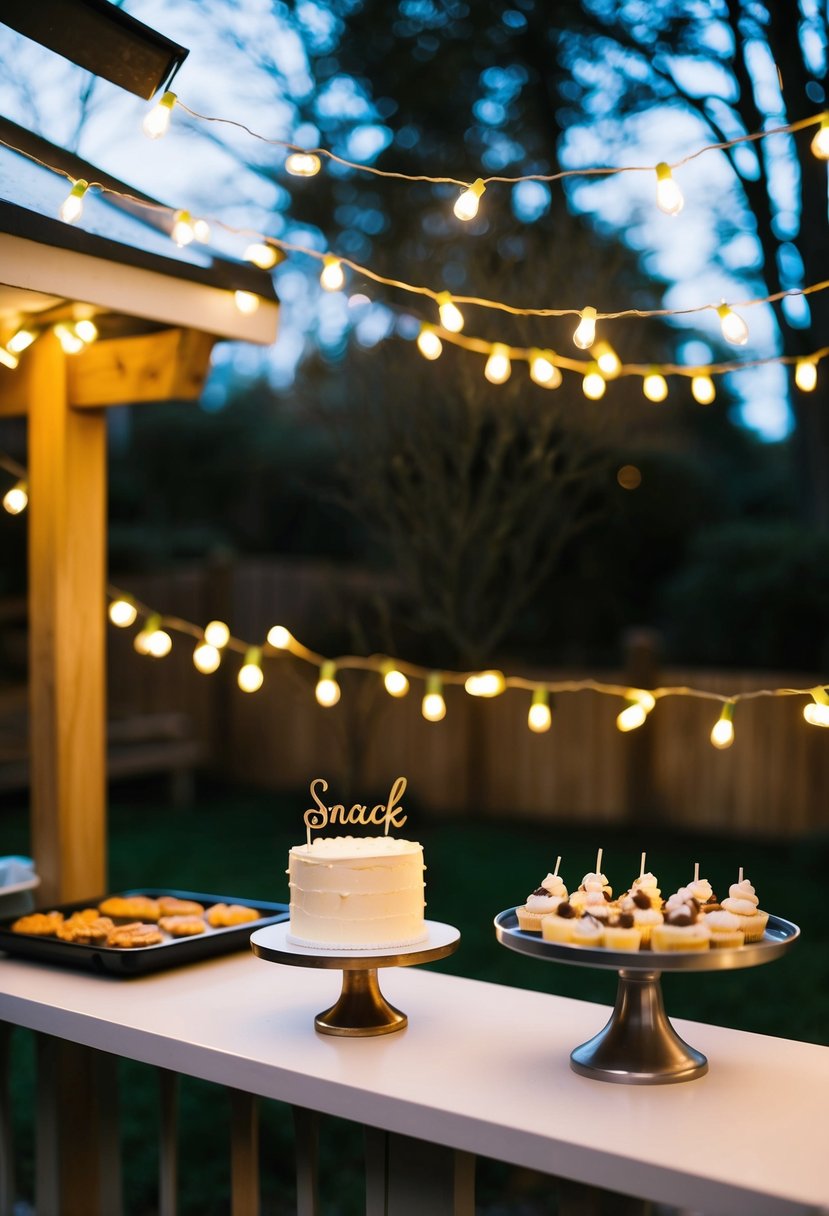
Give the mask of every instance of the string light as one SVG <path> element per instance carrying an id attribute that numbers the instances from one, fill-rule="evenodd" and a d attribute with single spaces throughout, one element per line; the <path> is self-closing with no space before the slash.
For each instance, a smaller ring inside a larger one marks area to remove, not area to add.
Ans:
<path id="1" fill-rule="evenodd" d="M 486 188 L 483 180 L 479 178 L 468 187 L 464 189 L 456 201 L 453 208 L 455 216 L 462 221 L 471 221 L 478 213 L 480 199 Z"/>
<path id="2" fill-rule="evenodd" d="M 323 707 L 333 707 L 340 700 L 341 692 L 340 686 L 336 679 L 337 666 L 333 661 L 327 660 L 321 665 L 319 677 L 315 690 L 316 701 Z"/>
<path id="3" fill-rule="evenodd" d="M 593 352 L 597 366 L 605 379 L 614 379 L 618 377 L 622 369 L 621 361 L 615 351 L 607 341 L 601 341 L 595 345 Z"/>
<path id="4" fill-rule="evenodd" d="M 715 399 L 716 393 L 714 383 L 710 376 L 706 374 L 693 375 L 691 382 L 691 391 L 696 402 L 702 405 L 712 404 Z"/>
<path id="5" fill-rule="evenodd" d="M 583 394 L 590 400 L 596 401 L 600 399 L 604 396 L 606 389 L 606 382 L 595 365 L 591 365 L 591 369 L 584 377 L 582 383 Z"/>
<path id="6" fill-rule="evenodd" d="M 560 386 L 562 382 L 561 372 L 553 361 L 555 357 L 553 351 L 543 351 L 534 348 L 530 353 L 529 368 L 529 373 L 532 380 L 540 386 L 549 389 L 554 389 Z"/>
<path id="7" fill-rule="evenodd" d="M 76 336 L 86 345 L 90 344 L 98 338 L 98 330 L 94 323 L 91 319 L 82 319 L 74 323 L 73 329 Z"/>
<path id="8" fill-rule="evenodd" d="M 617 728 L 624 734 L 643 725 L 648 715 L 655 706 L 655 698 L 651 692 L 641 689 L 632 689 L 627 691 L 625 708 L 618 715 L 616 721 Z"/>
<path id="9" fill-rule="evenodd" d="M 729 748 L 734 743 L 734 730 L 733 721 L 735 706 L 734 701 L 727 701 L 723 705 L 719 719 L 715 723 L 711 730 L 710 739 L 713 746 L 721 750 Z"/>
<path id="10" fill-rule="evenodd" d="M 292 175 L 302 177 L 312 177 L 319 173 L 321 168 L 321 160 L 316 154 L 304 152 L 293 152 L 285 160 L 285 170 Z"/>
<path id="11" fill-rule="evenodd" d="M 498 670 L 487 670 L 471 674 L 466 678 L 464 686 L 467 693 L 473 697 L 491 698 L 499 695 L 504 692 L 506 685 L 504 674 Z"/>
<path id="12" fill-rule="evenodd" d="M 254 264 L 261 269 L 266 270 L 273 268 L 279 260 L 279 252 L 274 246 L 261 243 L 252 243 L 245 249 L 244 258 Z"/>
<path id="13" fill-rule="evenodd" d="M 453 301 L 450 292 L 442 292 L 437 294 L 436 301 L 438 306 L 440 321 L 443 328 L 451 333 L 458 333 L 463 329 L 464 323 L 463 315 Z"/>
<path id="14" fill-rule="evenodd" d="M 164 136 L 169 129 L 171 121 L 172 111 L 177 100 L 176 94 L 170 91 L 166 91 L 157 103 L 146 115 L 142 123 L 144 134 L 148 137 L 155 140 Z"/>
<path id="15" fill-rule="evenodd" d="M 656 191 L 656 200 L 658 208 L 664 213 L 670 216 L 675 216 L 680 213 L 684 205 L 684 200 L 681 190 L 673 178 L 670 166 L 665 162 L 659 162 L 656 167 L 657 184 Z"/>
<path id="16" fill-rule="evenodd" d="M 535 733 L 544 733 L 550 730 L 552 722 L 552 714 L 550 704 L 550 698 L 548 690 L 544 686 L 539 686 L 533 691 L 532 701 L 528 713 L 528 728 Z"/>
<path id="17" fill-rule="evenodd" d="M 432 722 L 440 722 L 446 715 L 446 706 L 442 690 L 442 680 L 439 673 L 433 672 L 427 676 L 425 684 L 425 691 L 422 701 L 421 713 L 425 720 Z"/>
<path id="18" fill-rule="evenodd" d="M 83 200 L 89 188 L 89 183 L 84 179 L 77 179 L 74 183 L 69 194 L 63 202 L 59 210 L 59 216 L 65 223 L 75 223 L 80 217 L 83 210 Z"/>
<path id="19" fill-rule="evenodd" d="M 749 333 L 747 323 L 724 302 L 716 309 L 720 318 L 722 335 L 731 344 L 741 346 L 747 344 Z"/>
<path id="20" fill-rule="evenodd" d="M 597 309 L 591 306 L 581 309 L 579 323 L 573 335 L 573 341 L 578 348 L 584 350 L 589 349 L 595 341 L 597 313 Z"/>
<path id="21" fill-rule="evenodd" d="M 810 392 L 815 389 L 817 382 L 817 365 L 813 360 L 807 359 L 801 359 L 797 361 L 795 368 L 795 381 L 797 388 L 804 392 Z"/>
<path id="22" fill-rule="evenodd" d="M 5 347 L 0 344 L 0 363 L 11 370 L 18 368 L 19 360 L 16 355 Z"/>
<path id="23" fill-rule="evenodd" d="M 320 276 L 320 284 L 326 291 L 333 292 L 341 291 L 345 284 L 345 276 L 342 263 L 338 258 L 327 254 L 324 258 L 323 269 Z"/>
<path id="24" fill-rule="evenodd" d="M 197 670 L 203 674 L 212 674 L 219 668 L 221 661 L 221 654 L 218 648 L 205 641 L 197 644 L 193 652 L 193 663 Z"/>
<path id="25" fill-rule="evenodd" d="M 251 315 L 258 310 L 260 303 L 260 297 L 253 293 L 242 290 L 236 290 L 234 293 L 234 300 L 237 310 L 244 315 Z"/>
<path id="26" fill-rule="evenodd" d="M 485 366 L 484 374 L 488 381 L 497 385 L 502 384 L 508 380 L 511 374 L 511 364 L 508 347 L 503 344 L 496 343 L 493 347 Z"/>
<path id="27" fill-rule="evenodd" d="M 204 630 L 204 639 L 205 643 L 219 650 L 226 647 L 230 639 L 230 631 L 228 626 L 224 621 L 214 620 L 208 623 Z"/>
<path id="28" fill-rule="evenodd" d="M 657 370 L 653 370 L 643 378 L 643 392 L 646 398 L 655 403 L 659 403 L 665 400 L 668 394 L 668 387 L 665 379 Z"/>
<path id="29" fill-rule="evenodd" d="M 60 323 L 53 326 L 53 331 L 59 342 L 64 353 L 70 355 L 79 354 L 84 348 L 85 344 L 83 340 L 77 333 L 74 325 Z"/>
<path id="30" fill-rule="evenodd" d="M 110 621 L 119 628 L 128 628 L 137 620 L 138 610 L 134 601 L 128 597 L 119 597 L 110 603 L 108 613 Z"/>
<path id="31" fill-rule="evenodd" d="M 812 153 L 819 159 L 824 160 L 829 160 L 829 114 L 824 114 L 821 119 L 819 127 L 812 140 L 810 145 Z"/>
<path id="32" fill-rule="evenodd" d="M 436 333 L 433 327 L 423 323 L 420 328 L 416 343 L 420 352 L 426 359 L 431 361 L 436 359 L 441 355 L 443 348 L 442 342 Z"/>
<path id="33" fill-rule="evenodd" d="M 243 692 L 252 693 L 258 691 L 264 682 L 264 674 L 262 668 L 262 653 L 260 647 L 249 647 L 245 654 L 243 664 L 238 672 L 237 681 L 238 686 Z"/>
<path id="34" fill-rule="evenodd" d="M 37 336 L 37 331 L 25 328 L 21 328 L 14 333 L 12 337 L 8 340 L 7 349 L 13 353 L 18 354 L 29 347 L 35 340 Z"/>
<path id="35" fill-rule="evenodd" d="M 829 697 L 824 687 L 820 686 L 812 690 L 813 700 L 807 703 L 803 709 L 803 716 L 807 723 L 825 728 L 829 726 Z"/>
<path id="36" fill-rule="evenodd" d="M 403 672 L 401 671 L 390 660 L 385 662 L 382 669 L 384 685 L 388 693 L 395 698 L 401 698 L 407 694 L 410 686 L 409 681 Z"/>
<path id="37" fill-rule="evenodd" d="M 195 240 L 204 244 L 209 243 L 211 234 L 210 226 L 203 218 L 197 218 L 192 221 L 193 232 Z"/>
<path id="38" fill-rule="evenodd" d="M 294 640 L 292 634 L 284 627 L 280 625 L 275 625 L 268 631 L 267 638 L 268 643 L 274 648 L 280 650 L 290 650 Z"/>
<path id="39" fill-rule="evenodd" d="M 3 497 L 3 507 L 10 515 L 18 515 L 24 511 L 28 503 L 28 492 L 26 482 L 21 480 L 7 490 Z"/>
<path id="40" fill-rule="evenodd" d="M 193 225 L 192 218 L 189 212 L 185 210 L 177 210 L 174 214 L 171 235 L 173 240 L 179 247 L 183 247 L 194 241 L 196 235 Z"/>
<path id="41" fill-rule="evenodd" d="M 169 654 L 172 648 L 172 640 L 169 634 L 161 628 L 162 620 L 160 614 L 154 614 L 148 618 L 143 628 L 136 636 L 133 643 L 135 649 L 139 654 L 155 658 L 161 658 Z"/>

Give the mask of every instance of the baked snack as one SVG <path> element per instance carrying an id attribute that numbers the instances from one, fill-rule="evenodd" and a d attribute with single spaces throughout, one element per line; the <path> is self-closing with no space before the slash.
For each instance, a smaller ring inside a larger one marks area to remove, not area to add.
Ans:
<path id="1" fill-rule="evenodd" d="M 621 913 L 630 913 L 633 917 L 635 926 L 640 930 L 642 948 L 649 948 L 653 929 L 663 923 L 663 915 L 661 911 L 653 906 L 649 894 L 644 890 L 637 890 L 633 895 L 629 894 L 622 898 L 619 905 Z"/>
<path id="2" fill-rule="evenodd" d="M 656 876 L 650 872 L 642 872 L 639 877 L 634 880 L 628 893 L 632 897 L 639 893 L 647 894 L 651 907 L 659 910 L 662 906 L 661 893 Z"/>
<path id="3" fill-rule="evenodd" d="M 700 915 L 698 906 L 692 898 L 685 903 L 677 905 L 666 912 L 663 924 L 653 926 L 651 933 L 651 946 L 654 951 L 696 951 L 707 950 L 710 944 L 711 932 Z"/>
<path id="4" fill-rule="evenodd" d="M 294 846 L 289 853 L 290 921 L 289 941 L 316 947 L 380 949 L 417 943 L 427 936 L 424 914 L 423 850 L 419 843 L 387 836 L 359 838 L 347 837 L 317 837 L 312 843 Z"/>
<path id="5" fill-rule="evenodd" d="M 127 949 L 146 947 L 161 943 L 163 939 L 157 925 L 138 922 L 132 922 L 114 928 L 109 934 L 106 941 L 107 947 Z"/>
<path id="6" fill-rule="evenodd" d="M 58 927 L 56 935 L 60 940 L 79 944 L 94 945 L 104 944 L 115 927 L 111 918 L 100 915 L 96 908 L 82 910 L 73 914 Z"/>
<path id="7" fill-rule="evenodd" d="M 38 936 L 55 936 L 59 927 L 63 924 L 64 918 L 62 912 L 53 911 L 46 913 L 34 913 L 23 916 L 14 921 L 11 927 L 13 932 Z"/>
<path id="8" fill-rule="evenodd" d="M 172 915 L 160 917 L 158 927 L 176 938 L 194 936 L 204 933 L 206 929 L 205 920 L 200 916 L 192 915 Z"/>
<path id="9" fill-rule="evenodd" d="M 583 915 L 573 922 L 572 932 L 570 940 L 572 945 L 589 946 L 599 946 L 602 940 L 603 928 L 601 922 L 589 915 Z"/>
<path id="10" fill-rule="evenodd" d="M 739 924 L 744 933 L 746 943 L 760 940 L 763 936 L 768 920 L 769 914 L 759 909 L 759 900 L 750 881 L 743 878 L 743 871 L 741 867 L 738 882 L 729 888 L 729 896 L 722 901 L 722 908 L 739 918 Z"/>
<path id="11" fill-rule="evenodd" d="M 261 914 L 256 910 L 243 905 L 219 903 L 211 907 L 206 914 L 206 920 L 214 928 L 232 927 L 258 920 Z"/>
<path id="12" fill-rule="evenodd" d="M 571 943 L 573 936 L 573 929 L 579 914 L 569 901 L 565 900 L 560 903 L 553 913 L 542 918 L 541 925 L 542 940 L 559 943 Z"/>
<path id="13" fill-rule="evenodd" d="M 641 945 L 642 931 L 635 923 L 633 914 L 629 912 L 617 912 L 608 923 L 604 925 L 601 944 L 603 947 L 614 950 L 621 950 L 638 951 Z"/>
<path id="14" fill-rule="evenodd" d="M 559 903 L 567 899 L 568 893 L 563 881 L 558 875 L 559 858 L 554 872 L 548 874 L 539 887 L 528 896 L 525 904 L 516 909 L 519 930 L 541 932 L 541 918 L 555 911 Z"/>
<path id="15" fill-rule="evenodd" d="M 161 914 L 159 900 L 141 895 L 135 896 L 115 896 L 105 899 L 98 905 L 98 909 L 101 914 L 117 919 L 126 919 L 132 921 L 157 921 Z"/>
<path id="16" fill-rule="evenodd" d="M 159 896 L 158 903 L 161 917 L 182 916 L 194 916 L 203 917 L 205 910 L 201 903 L 191 900 L 186 900 L 171 896 Z"/>
<path id="17" fill-rule="evenodd" d="M 740 921 L 738 917 L 724 909 L 707 912 L 704 917 L 704 923 L 708 928 L 711 934 L 710 941 L 711 948 L 736 948 L 744 945 L 744 932 L 740 925 Z"/>

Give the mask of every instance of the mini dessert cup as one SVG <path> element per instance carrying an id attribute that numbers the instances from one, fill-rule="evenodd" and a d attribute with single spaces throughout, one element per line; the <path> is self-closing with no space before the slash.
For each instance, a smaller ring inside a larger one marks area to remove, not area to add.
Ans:
<path id="1" fill-rule="evenodd" d="M 573 940 L 573 928 L 577 922 L 573 918 L 568 919 L 554 914 L 542 917 L 541 922 L 541 932 L 543 940 L 560 944 L 570 944 Z"/>
<path id="2" fill-rule="evenodd" d="M 758 908 L 754 915 L 749 917 L 740 917 L 741 924 L 745 937 L 746 943 L 762 940 L 769 917 L 768 913 L 763 911 Z"/>
<path id="3" fill-rule="evenodd" d="M 710 942 L 711 948 L 734 948 L 741 947 L 744 943 L 744 935 L 741 918 L 733 914 L 721 910 L 704 914 L 703 921 L 705 927 L 710 931 L 711 937 Z"/>
<path id="4" fill-rule="evenodd" d="M 642 933 L 640 928 L 635 925 L 628 928 L 617 926 L 604 926 L 601 945 L 608 949 L 636 951 L 640 949 Z"/>
<path id="5" fill-rule="evenodd" d="M 710 944 L 710 932 L 702 925 L 697 924 L 685 925 L 677 925 L 663 924 L 653 926 L 651 937 L 651 949 L 656 952 L 667 951 L 703 951 L 708 949 Z"/>
<path id="6" fill-rule="evenodd" d="M 571 944 L 594 947 L 601 945 L 603 928 L 599 922 L 590 916 L 586 915 L 575 921 L 572 929 Z"/>

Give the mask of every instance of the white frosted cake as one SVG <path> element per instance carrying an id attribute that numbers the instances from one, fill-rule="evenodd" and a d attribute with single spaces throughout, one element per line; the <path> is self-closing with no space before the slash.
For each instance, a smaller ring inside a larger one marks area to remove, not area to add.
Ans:
<path id="1" fill-rule="evenodd" d="M 310 843 L 292 847 L 289 853 L 290 920 L 289 940 L 297 944 L 322 947 L 366 949 L 395 947 L 417 943 L 427 936 L 424 918 L 424 865 L 421 844 L 388 836 L 365 838 L 347 837 L 318 837 Z"/>

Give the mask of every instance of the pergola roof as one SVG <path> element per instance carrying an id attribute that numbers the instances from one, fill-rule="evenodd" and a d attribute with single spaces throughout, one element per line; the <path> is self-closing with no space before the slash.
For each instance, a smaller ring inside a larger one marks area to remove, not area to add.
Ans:
<path id="1" fill-rule="evenodd" d="M 194 243 L 179 249 L 170 238 L 171 212 L 147 210 L 116 195 L 93 190 L 85 197 L 81 226 L 65 223 L 56 216 L 69 187 L 66 179 L 47 165 L 153 204 L 157 202 L 84 161 L 6 119 L 0 117 L 0 283 L 17 291 L 0 291 L 0 315 L 38 312 L 60 300 L 80 301 L 105 311 L 156 323 L 197 329 L 222 338 L 270 344 L 276 336 L 277 302 L 270 274 L 247 264 L 215 255 L 210 248 Z M 260 306 L 253 315 L 242 315 L 236 307 L 233 293 L 240 289 L 260 296 Z"/>

